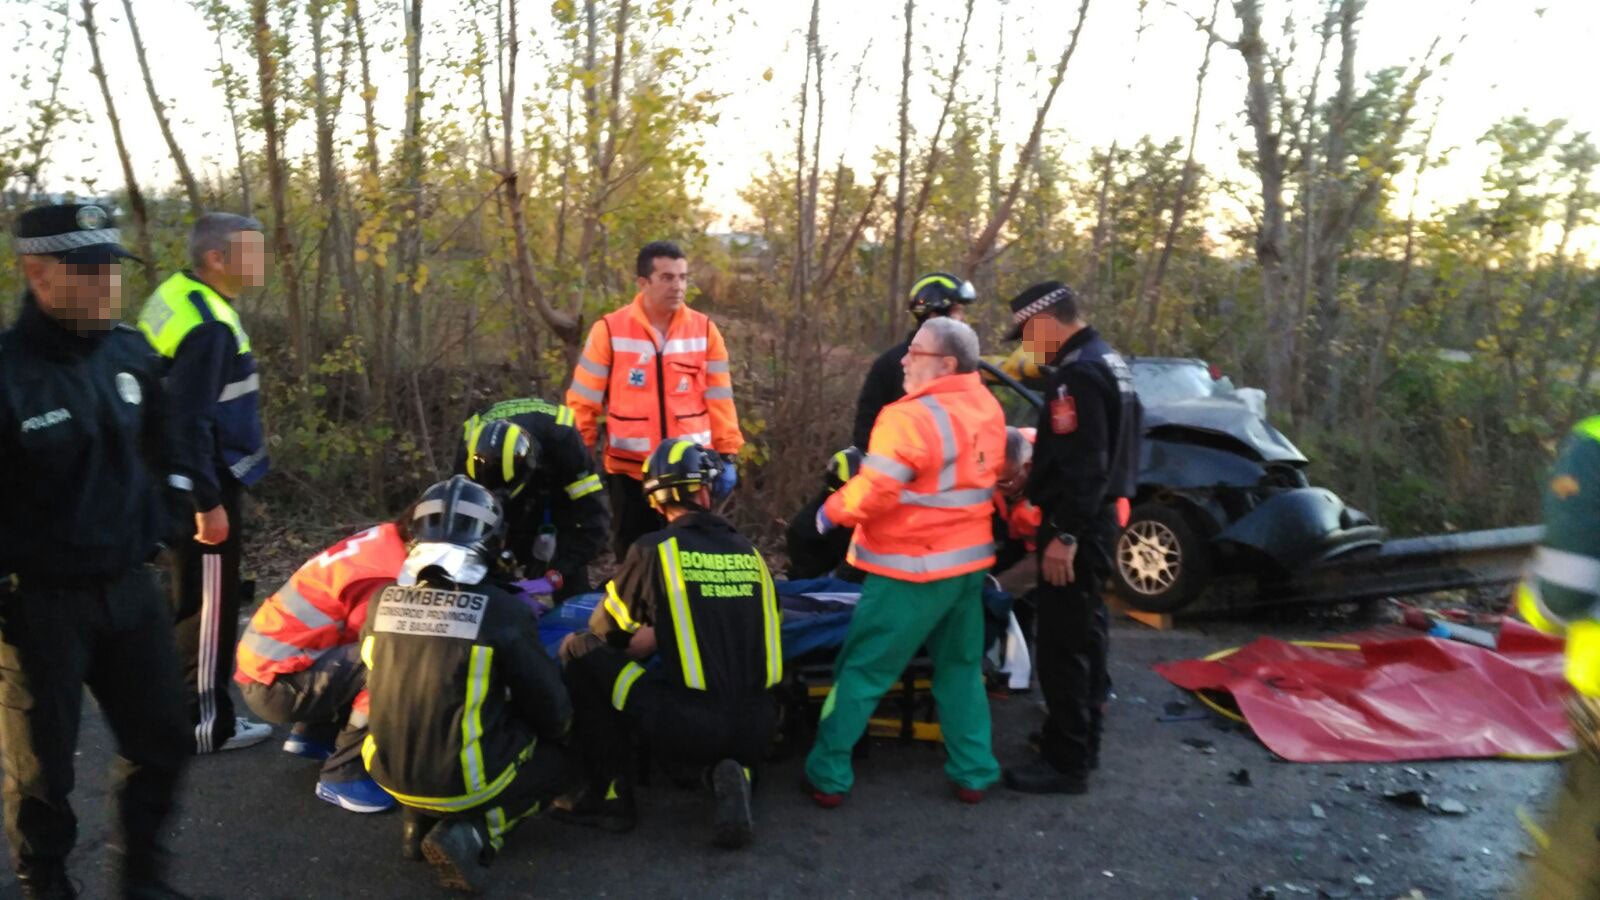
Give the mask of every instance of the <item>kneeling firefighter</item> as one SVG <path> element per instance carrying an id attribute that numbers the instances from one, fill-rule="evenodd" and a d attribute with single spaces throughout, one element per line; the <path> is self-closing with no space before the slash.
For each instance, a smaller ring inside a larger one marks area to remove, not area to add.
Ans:
<path id="1" fill-rule="evenodd" d="M 629 776 L 631 735 L 643 736 L 654 754 L 684 764 L 710 767 L 709 778 L 716 797 L 715 844 L 734 849 L 752 839 L 751 774 L 772 740 L 777 710 L 772 690 L 782 678 L 780 616 L 771 575 L 759 552 L 727 522 L 708 510 L 721 463 L 716 455 L 683 438 L 662 442 L 646 460 L 642 487 L 651 505 L 667 519 L 667 528 L 643 536 L 633 545 L 590 620 L 590 632 L 569 637 L 561 649 L 577 713 L 577 732 L 587 765 L 588 791 L 562 817 L 614 831 L 628 831 L 635 823 L 634 798 Z M 653 654 L 657 661 L 648 668 L 640 662 Z"/>
<path id="2" fill-rule="evenodd" d="M 443 886 L 471 892 L 483 889 L 489 862 L 513 827 L 570 786 L 573 769 L 563 745 L 571 725 L 571 707 L 558 667 L 539 643 L 535 615 L 510 585 L 510 575 L 498 566 L 505 525 L 498 499 L 489 491 L 460 475 L 427 488 L 413 510 L 411 547 L 397 583 L 376 596 L 363 630 L 361 656 L 368 669 L 369 731 L 361 752 L 371 777 L 404 806 L 403 854 L 412 860 L 424 856 L 433 865 Z"/>

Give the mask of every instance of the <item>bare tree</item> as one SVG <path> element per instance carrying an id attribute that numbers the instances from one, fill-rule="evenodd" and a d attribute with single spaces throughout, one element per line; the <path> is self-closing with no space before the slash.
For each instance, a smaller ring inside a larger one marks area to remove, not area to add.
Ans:
<path id="1" fill-rule="evenodd" d="M 268 20 L 268 0 L 251 0 L 250 10 L 257 64 L 262 126 L 264 131 L 267 169 L 273 212 L 273 244 L 281 275 L 280 281 L 285 285 L 292 368 L 297 378 L 304 378 L 308 362 L 305 331 L 295 250 L 287 219 L 287 179 L 282 153 L 282 139 L 278 118 L 278 67 L 276 42 Z"/>
<path id="2" fill-rule="evenodd" d="M 887 302 L 885 309 L 884 334 L 886 341 L 892 339 L 903 300 L 901 293 L 902 255 L 904 251 L 904 224 L 906 209 L 909 125 L 909 87 L 911 75 L 915 0 L 907 0 L 904 13 L 905 25 L 900 99 L 896 187 L 893 208 L 893 227 Z"/>
<path id="3" fill-rule="evenodd" d="M 222 89 L 235 145 L 242 209 L 247 215 L 254 212 L 252 181 L 243 139 L 244 132 L 238 111 L 238 103 L 249 94 L 246 81 L 228 61 L 223 35 L 236 30 L 235 15 L 223 0 L 213 0 L 206 5 L 205 12 L 208 24 L 214 34 L 217 51 L 219 85 Z"/>
<path id="4" fill-rule="evenodd" d="M 414 353 L 421 353 L 424 346 L 422 307 L 419 293 L 421 257 L 423 147 L 421 137 L 423 93 L 422 76 L 423 0 L 405 0 L 403 7 L 405 13 L 407 69 L 406 117 L 402 134 L 400 159 L 401 181 L 399 188 L 405 212 L 397 244 L 401 277 L 394 283 L 396 294 L 390 316 L 397 316 L 403 305 L 407 313 L 409 343 Z"/>
<path id="5" fill-rule="evenodd" d="M 107 118 L 123 172 L 129 207 L 135 227 L 135 247 L 145 261 L 143 282 L 146 295 L 156 288 L 155 263 L 150 241 L 148 212 L 124 138 L 121 123 L 109 85 L 100 52 L 93 0 L 82 0 L 83 19 L 81 23 L 88 39 L 92 57 L 92 72 L 96 78 L 106 107 Z"/>
<path id="6" fill-rule="evenodd" d="M 1077 47 L 1089 6 L 1090 0 L 1082 0 L 1069 41 L 1061 56 L 1050 80 L 1046 95 L 1039 108 L 1028 140 L 1021 151 L 1010 186 L 985 227 L 968 250 L 963 266 L 964 276 L 970 279 L 976 271 L 990 256 L 1001 230 L 1009 218 L 1041 143 L 1045 121 Z"/>
<path id="7" fill-rule="evenodd" d="M 23 170 L 26 179 L 23 190 L 23 198 L 28 198 L 37 192 L 40 186 L 40 176 L 46 162 L 55 126 L 68 116 L 68 110 L 60 101 L 60 90 L 71 33 L 71 15 L 69 3 L 60 3 L 59 10 L 63 18 L 61 40 L 53 56 L 53 68 L 50 83 L 49 99 L 39 106 L 38 120 L 27 144 L 33 160 Z"/>
<path id="8" fill-rule="evenodd" d="M 914 277 L 920 272 L 918 262 L 918 242 L 921 220 L 930 200 L 942 157 L 941 137 L 952 110 L 965 61 L 968 36 L 976 0 L 967 0 L 961 34 L 953 63 L 948 77 L 940 114 L 926 153 L 922 183 L 912 207 L 910 216 L 908 272 Z"/>
<path id="9" fill-rule="evenodd" d="M 172 130 L 165 107 L 155 86 L 132 6 L 132 0 L 123 0 L 124 9 L 144 83 L 158 125 L 167 144 L 190 205 L 192 214 L 197 216 L 204 210 L 197 181 L 189 167 L 184 153 Z"/>

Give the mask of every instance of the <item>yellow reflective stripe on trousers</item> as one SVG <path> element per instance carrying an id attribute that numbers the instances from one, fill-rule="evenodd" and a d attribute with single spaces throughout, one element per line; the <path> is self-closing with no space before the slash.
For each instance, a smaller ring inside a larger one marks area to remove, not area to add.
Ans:
<path id="1" fill-rule="evenodd" d="M 381 786 L 403 804 L 435 812 L 448 813 L 458 812 L 482 805 L 500 794 L 513 780 L 517 771 L 517 762 L 511 762 L 496 778 L 480 791 L 456 797 L 442 798 L 426 797 L 403 794 L 386 785 Z M 369 766 L 376 749 L 369 734 L 363 749 L 363 757 Z"/>
<path id="2" fill-rule="evenodd" d="M 685 585 L 679 561 L 678 539 L 673 538 L 657 546 L 674 625 L 674 630 L 686 687 L 703 691 L 707 688 Z"/>
<path id="3" fill-rule="evenodd" d="M 619 673 L 614 682 L 611 702 L 614 709 L 618 711 L 623 711 L 632 688 L 635 682 L 644 675 L 646 670 L 636 662 L 629 661 Z"/>
<path id="4" fill-rule="evenodd" d="M 767 676 L 765 684 L 769 688 L 774 687 L 781 682 L 783 675 L 783 662 L 781 642 L 781 618 L 774 584 L 766 564 L 757 553 L 760 570 L 762 589 L 761 597 L 764 631 Z"/>
<path id="5" fill-rule="evenodd" d="M 464 785 L 470 795 L 485 788 L 481 742 L 483 731 L 481 712 L 489 687 L 490 668 L 493 652 L 492 647 L 473 645 L 471 652 L 466 689 L 466 702 L 462 718 L 462 741 L 460 755 Z"/>
<path id="6" fill-rule="evenodd" d="M 374 635 L 368 635 L 362 641 L 360 652 L 360 658 L 370 672 L 374 667 L 373 662 L 375 639 Z"/>

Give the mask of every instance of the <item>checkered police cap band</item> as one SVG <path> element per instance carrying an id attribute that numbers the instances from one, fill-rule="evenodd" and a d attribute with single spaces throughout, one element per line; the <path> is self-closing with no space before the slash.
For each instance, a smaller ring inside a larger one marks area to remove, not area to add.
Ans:
<path id="1" fill-rule="evenodd" d="M 61 253 L 85 247 L 102 244 L 120 244 L 120 230 L 116 228 L 105 228 L 96 230 L 76 231 L 47 236 L 15 239 L 14 248 L 19 255 L 45 255 Z"/>
<path id="2" fill-rule="evenodd" d="M 1047 293 L 1021 309 L 1013 312 L 1013 325 L 1020 326 L 1031 318 L 1070 296 L 1072 292 L 1069 287 L 1064 286 Z"/>

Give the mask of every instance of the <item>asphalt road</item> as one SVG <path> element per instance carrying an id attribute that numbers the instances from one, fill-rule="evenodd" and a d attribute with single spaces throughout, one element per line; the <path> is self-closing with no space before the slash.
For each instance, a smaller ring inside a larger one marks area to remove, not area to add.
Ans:
<path id="1" fill-rule="evenodd" d="M 948 896 L 1129 898 L 1372 897 L 1482 898 L 1500 896 L 1516 879 L 1526 841 L 1514 813 L 1520 805 L 1537 811 L 1558 772 L 1556 764 L 1472 761 L 1381 766 L 1280 763 L 1253 737 L 1216 719 L 1159 724 L 1165 703 L 1189 699 L 1149 670 L 1153 662 L 1198 655 L 1269 632 L 1287 637 L 1313 637 L 1327 626 L 1226 625 L 1159 633 L 1124 623 L 1114 631 L 1112 666 L 1116 687 L 1101 768 L 1088 796 L 1044 799 L 996 790 L 978 807 L 964 807 L 949 795 L 938 747 L 877 742 L 858 766 L 858 785 L 842 809 L 821 811 L 797 791 L 798 758 L 769 765 L 756 798 L 757 839 L 745 852 L 723 852 L 709 845 L 710 797 L 658 783 L 641 792 L 641 826 L 631 835 L 613 836 L 535 818 L 514 835 L 495 865 L 492 896 L 652 896 L 669 897 Z M 354 816 L 315 799 L 316 765 L 280 752 L 278 739 L 251 749 L 193 761 L 172 838 L 179 888 L 217 898 L 421 898 L 442 896 L 425 865 L 398 857 L 399 816 Z M 81 817 L 79 849 L 70 862 L 88 897 L 109 897 L 102 850 L 109 836 L 105 784 L 110 738 L 92 706 L 85 717 L 76 805 Z M 1003 763 L 1022 758 L 1021 738 L 1041 717 L 1031 696 L 1017 695 L 994 702 L 996 749 Z M 1441 816 L 1384 802 L 1382 791 L 1407 785 L 1466 804 L 1465 816 Z M 1213 741 L 1215 753 L 1198 752 L 1182 743 L 1186 737 Z M 1248 768 L 1251 786 L 1234 785 L 1227 773 Z M 0 894 L 16 895 L 7 873 Z"/>

